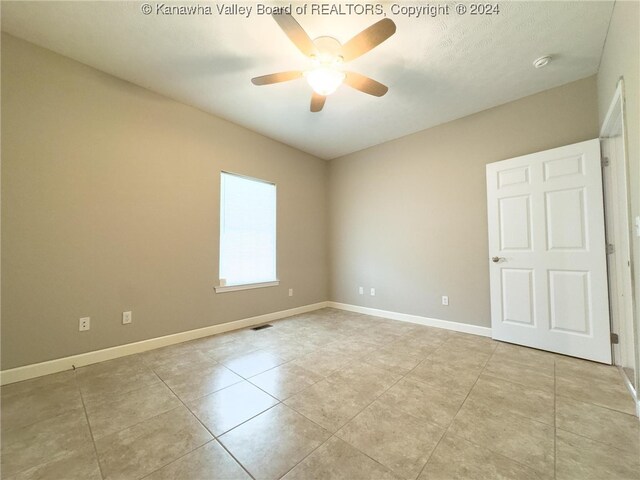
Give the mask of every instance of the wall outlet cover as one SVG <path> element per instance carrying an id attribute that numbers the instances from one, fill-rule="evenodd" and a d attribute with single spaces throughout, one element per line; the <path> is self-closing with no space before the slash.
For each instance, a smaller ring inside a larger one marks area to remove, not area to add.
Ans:
<path id="1" fill-rule="evenodd" d="M 126 311 L 128 312 L 123 312 L 122 317 L 122 324 L 128 324 L 132 323 L 132 312 L 130 311 Z"/>
<path id="2" fill-rule="evenodd" d="M 79 331 L 86 331 L 90 330 L 90 317 L 84 317 L 79 319 Z"/>

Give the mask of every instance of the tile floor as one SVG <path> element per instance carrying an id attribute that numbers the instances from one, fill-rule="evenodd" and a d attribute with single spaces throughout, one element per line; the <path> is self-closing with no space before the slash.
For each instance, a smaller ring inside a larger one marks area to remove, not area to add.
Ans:
<path id="1" fill-rule="evenodd" d="M 640 432 L 632 401 L 616 368 L 493 341 L 491 339 L 329 309 L 276 321 L 271 329 L 232 332 L 2 387 L 1 478 L 66 480 L 119 479 L 175 480 L 236 479 L 370 479 L 374 480 L 409 479 L 640 479 Z"/>

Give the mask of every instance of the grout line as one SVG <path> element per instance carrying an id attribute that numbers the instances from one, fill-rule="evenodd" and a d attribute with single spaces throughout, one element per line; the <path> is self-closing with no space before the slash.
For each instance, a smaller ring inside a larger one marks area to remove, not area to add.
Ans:
<path id="1" fill-rule="evenodd" d="M 417 477 L 421 475 L 429 463 L 435 452 L 440 444 L 451 428 L 457 416 L 463 407 L 472 391 L 475 386 L 480 378 L 486 367 L 486 366 L 494 355 L 497 348 L 497 345 L 495 346 L 489 357 L 483 365 L 475 381 L 472 386 L 467 393 L 463 401 L 444 432 L 431 452 L 427 460 L 420 471 Z"/>
<path id="2" fill-rule="evenodd" d="M 161 466 L 155 470 L 146 474 L 138 480 L 142 480 L 146 479 L 160 470 L 165 467 L 183 458 L 199 449 L 204 447 L 209 444 L 213 442 L 217 442 L 215 438 L 213 438 L 208 441 L 192 450 L 189 451 L 172 460 L 168 463 Z"/>
<path id="3" fill-rule="evenodd" d="M 577 402 L 582 403 L 607 410 L 611 412 L 623 415 L 628 415 L 638 419 L 635 414 L 624 411 L 618 409 L 593 402 L 589 402 L 582 398 L 577 398 L 567 395 L 560 394 L 556 394 L 557 396 Z"/>
<path id="4" fill-rule="evenodd" d="M 334 432 L 331 432 L 316 422 L 294 408 L 283 403 L 284 406 L 289 408 L 306 419 L 310 421 L 324 430 L 331 433 L 330 437 L 315 448 L 294 465 L 279 478 L 283 477 L 301 463 L 323 445 L 327 443 L 331 438 L 335 437 L 351 446 L 359 452 L 385 468 L 385 469 L 395 473 L 389 468 L 374 459 L 364 452 L 337 436 L 337 432 L 339 431 L 376 401 L 390 389 L 403 379 L 405 378 L 402 376 L 366 405 L 353 416 L 351 417 Z M 322 379 L 325 380 L 330 376 L 339 371 L 337 370 Z M 378 346 L 376 351 L 381 350 L 385 346 Z M 360 361 L 366 354 L 358 358 Z M 347 385 L 347 388 L 356 391 L 352 388 Z M 305 390 L 313 386 L 313 385 L 304 389 Z M 370 365 L 374 368 L 380 368 Z"/>
<path id="5" fill-rule="evenodd" d="M 357 447 L 337 436 L 337 433 L 381 397 L 388 391 L 401 381 L 407 378 L 407 375 L 415 369 L 420 364 L 425 360 L 435 354 L 436 351 L 445 344 L 449 336 L 431 352 L 422 358 L 422 360 L 414 367 L 403 374 L 400 374 L 400 378 L 388 387 L 370 402 L 338 428 L 338 430 L 334 433 L 324 442 L 302 459 L 288 471 L 285 474 L 285 475 L 306 459 L 310 455 L 316 450 L 326 443 L 335 436 L 335 437 L 344 442 L 356 450 L 395 475 L 396 473 L 392 469 L 381 463 L 364 452 Z M 388 344 L 376 345 L 376 350 L 364 355 L 359 356 L 358 360 L 364 361 L 364 358 L 388 347 L 392 342 Z M 287 406 L 313 423 L 324 429 L 323 427 L 294 408 L 285 404 Z M 369 366 L 392 374 L 396 373 L 370 364 Z M 394 341 L 396 341 L 405 336 L 409 336 L 414 332 L 407 332 Z M 337 372 L 337 370 L 323 378 L 325 379 Z M 415 418 L 413 415 L 407 412 L 403 411 L 403 413 Z M 441 427 L 443 426 L 434 422 L 428 422 Z M 346 387 L 355 391 L 347 383 Z M 444 437 L 444 433 L 440 439 L 440 440 Z M 423 466 L 423 470 L 428 462 Z M 310 388 L 311 386 L 304 389 Z"/>
<path id="6" fill-rule="evenodd" d="M 628 454 L 633 453 L 637 453 L 634 447 L 634 452 L 627 450 L 621 448 L 586 436 L 585 435 L 561 428 L 557 428 L 558 431 L 561 431 L 575 436 L 580 437 L 594 443 L 601 445 L 601 446 L 613 449 L 619 452 Z"/>
<path id="7" fill-rule="evenodd" d="M 196 420 L 213 438 L 208 442 L 188 452 L 184 456 L 192 452 L 205 445 L 211 441 L 216 441 L 233 459 L 249 476 L 250 478 L 255 480 L 255 478 L 245 467 L 227 448 L 223 443 L 219 441 L 217 436 L 212 432 L 210 430 L 189 408 L 181 398 L 166 384 L 162 378 L 158 377 L 167 388 L 175 395 L 178 400 L 182 405 Z M 279 404 L 277 403 L 270 407 L 266 410 L 256 415 L 256 416 L 261 414 Z M 163 468 L 163 467 L 172 463 L 179 459 L 177 458 L 159 468 Z M 228 388 L 234 385 L 237 385 L 241 382 L 239 382 L 224 388 Z M 224 432 L 222 435 L 228 432 Z M 158 470 L 157 468 L 154 472 Z M 235 428 L 240 425 L 237 425 Z M 225 389 L 221 389 L 220 391 Z M 231 431 L 232 429 L 228 430 Z"/>
<path id="8" fill-rule="evenodd" d="M 103 480 L 106 478 L 104 473 L 98 452 L 96 444 L 95 439 L 89 419 L 82 391 L 78 382 L 76 371 L 74 369 L 74 382 L 78 390 L 83 407 L 83 410 L 92 441 L 94 452 L 96 456 L 96 461 L 98 465 L 100 474 Z"/>
<path id="9" fill-rule="evenodd" d="M 318 446 L 313 449 L 299 461 L 286 471 L 280 476 L 279 475 L 278 479 L 281 479 L 303 462 L 304 460 L 310 456 L 317 450 L 324 445 L 332 438 L 336 435 L 335 434 L 331 434 L 325 441 L 321 442 Z M 327 430 L 323 428 L 323 430 L 327 431 L 328 433 L 332 433 Z M 300 413 L 294 410 L 297 413 L 301 415 Z"/>

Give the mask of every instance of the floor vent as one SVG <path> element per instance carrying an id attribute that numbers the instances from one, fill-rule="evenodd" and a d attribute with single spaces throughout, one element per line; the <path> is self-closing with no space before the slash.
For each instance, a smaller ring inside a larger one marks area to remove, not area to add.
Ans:
<path id="1" fill-rule="evenodd" d="M 265 325 L 261 325 L 254 327 L 250 328 L 255 331 L 256 331 L 272 327 L 274 325 L 268 324 L 263 324 Z"/>

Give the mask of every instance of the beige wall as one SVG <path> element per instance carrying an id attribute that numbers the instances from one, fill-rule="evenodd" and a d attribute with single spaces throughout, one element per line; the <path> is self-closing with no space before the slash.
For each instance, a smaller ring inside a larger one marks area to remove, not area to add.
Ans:
<path id="1" fill-rule="evenodd" d="M 616 1 L 597 79 L 600 123 L 603 123 L 620 77 L 624 77 L 626 108 L 627 149 L 629 165 L 629 178 L 631 209 L 632 219 L 640 215 L 640 1 Z M 640 333 L 640 239 L 632 232 L 633 244 L 634 270 L 636 309 L 636 331 Z M 640 369 L 636 369 L 636 385 L 640 385 Z M 637 343 L 636 354 L 640 354 L 640 343 Z"/>
<path id="2" fill-rule="evenodd" d="M 330 162 L 330 254 L 332 270 L 331 300 L 340 302 L 483 326 L 490 326 L 485 164 L 598 137 L 596 77 L 590 77 L 353 154 Z M 441 295 L 449 295 L 450 307 L 441 306 Z M 369 287 L 376 287 L 376 297 L 368 296 Z M 358 286 L 365 286 L 365 296 L 358 295 Z"/>
<path id="3" fill-rule="evenodd" d="M 327 163 L 200 111 L 168 99 L 11 36 L 2 37 L 2 369 L 9 368 L 327 300 L 328 268 L 326 237 L 326 199 Z M 221 294 L 213 293 L 218 274 L 219 171 L 223 169 L 273 181 L 278 184 L 278 261 L 279 287 Z M 78 333 L 78 318 L 91 316 L 91 331 Z M 133 324 L 121 326 L 121 311 L 133 310 Z M 295 288 L 295 297 L 288 297 L 287 288 Z"/>

